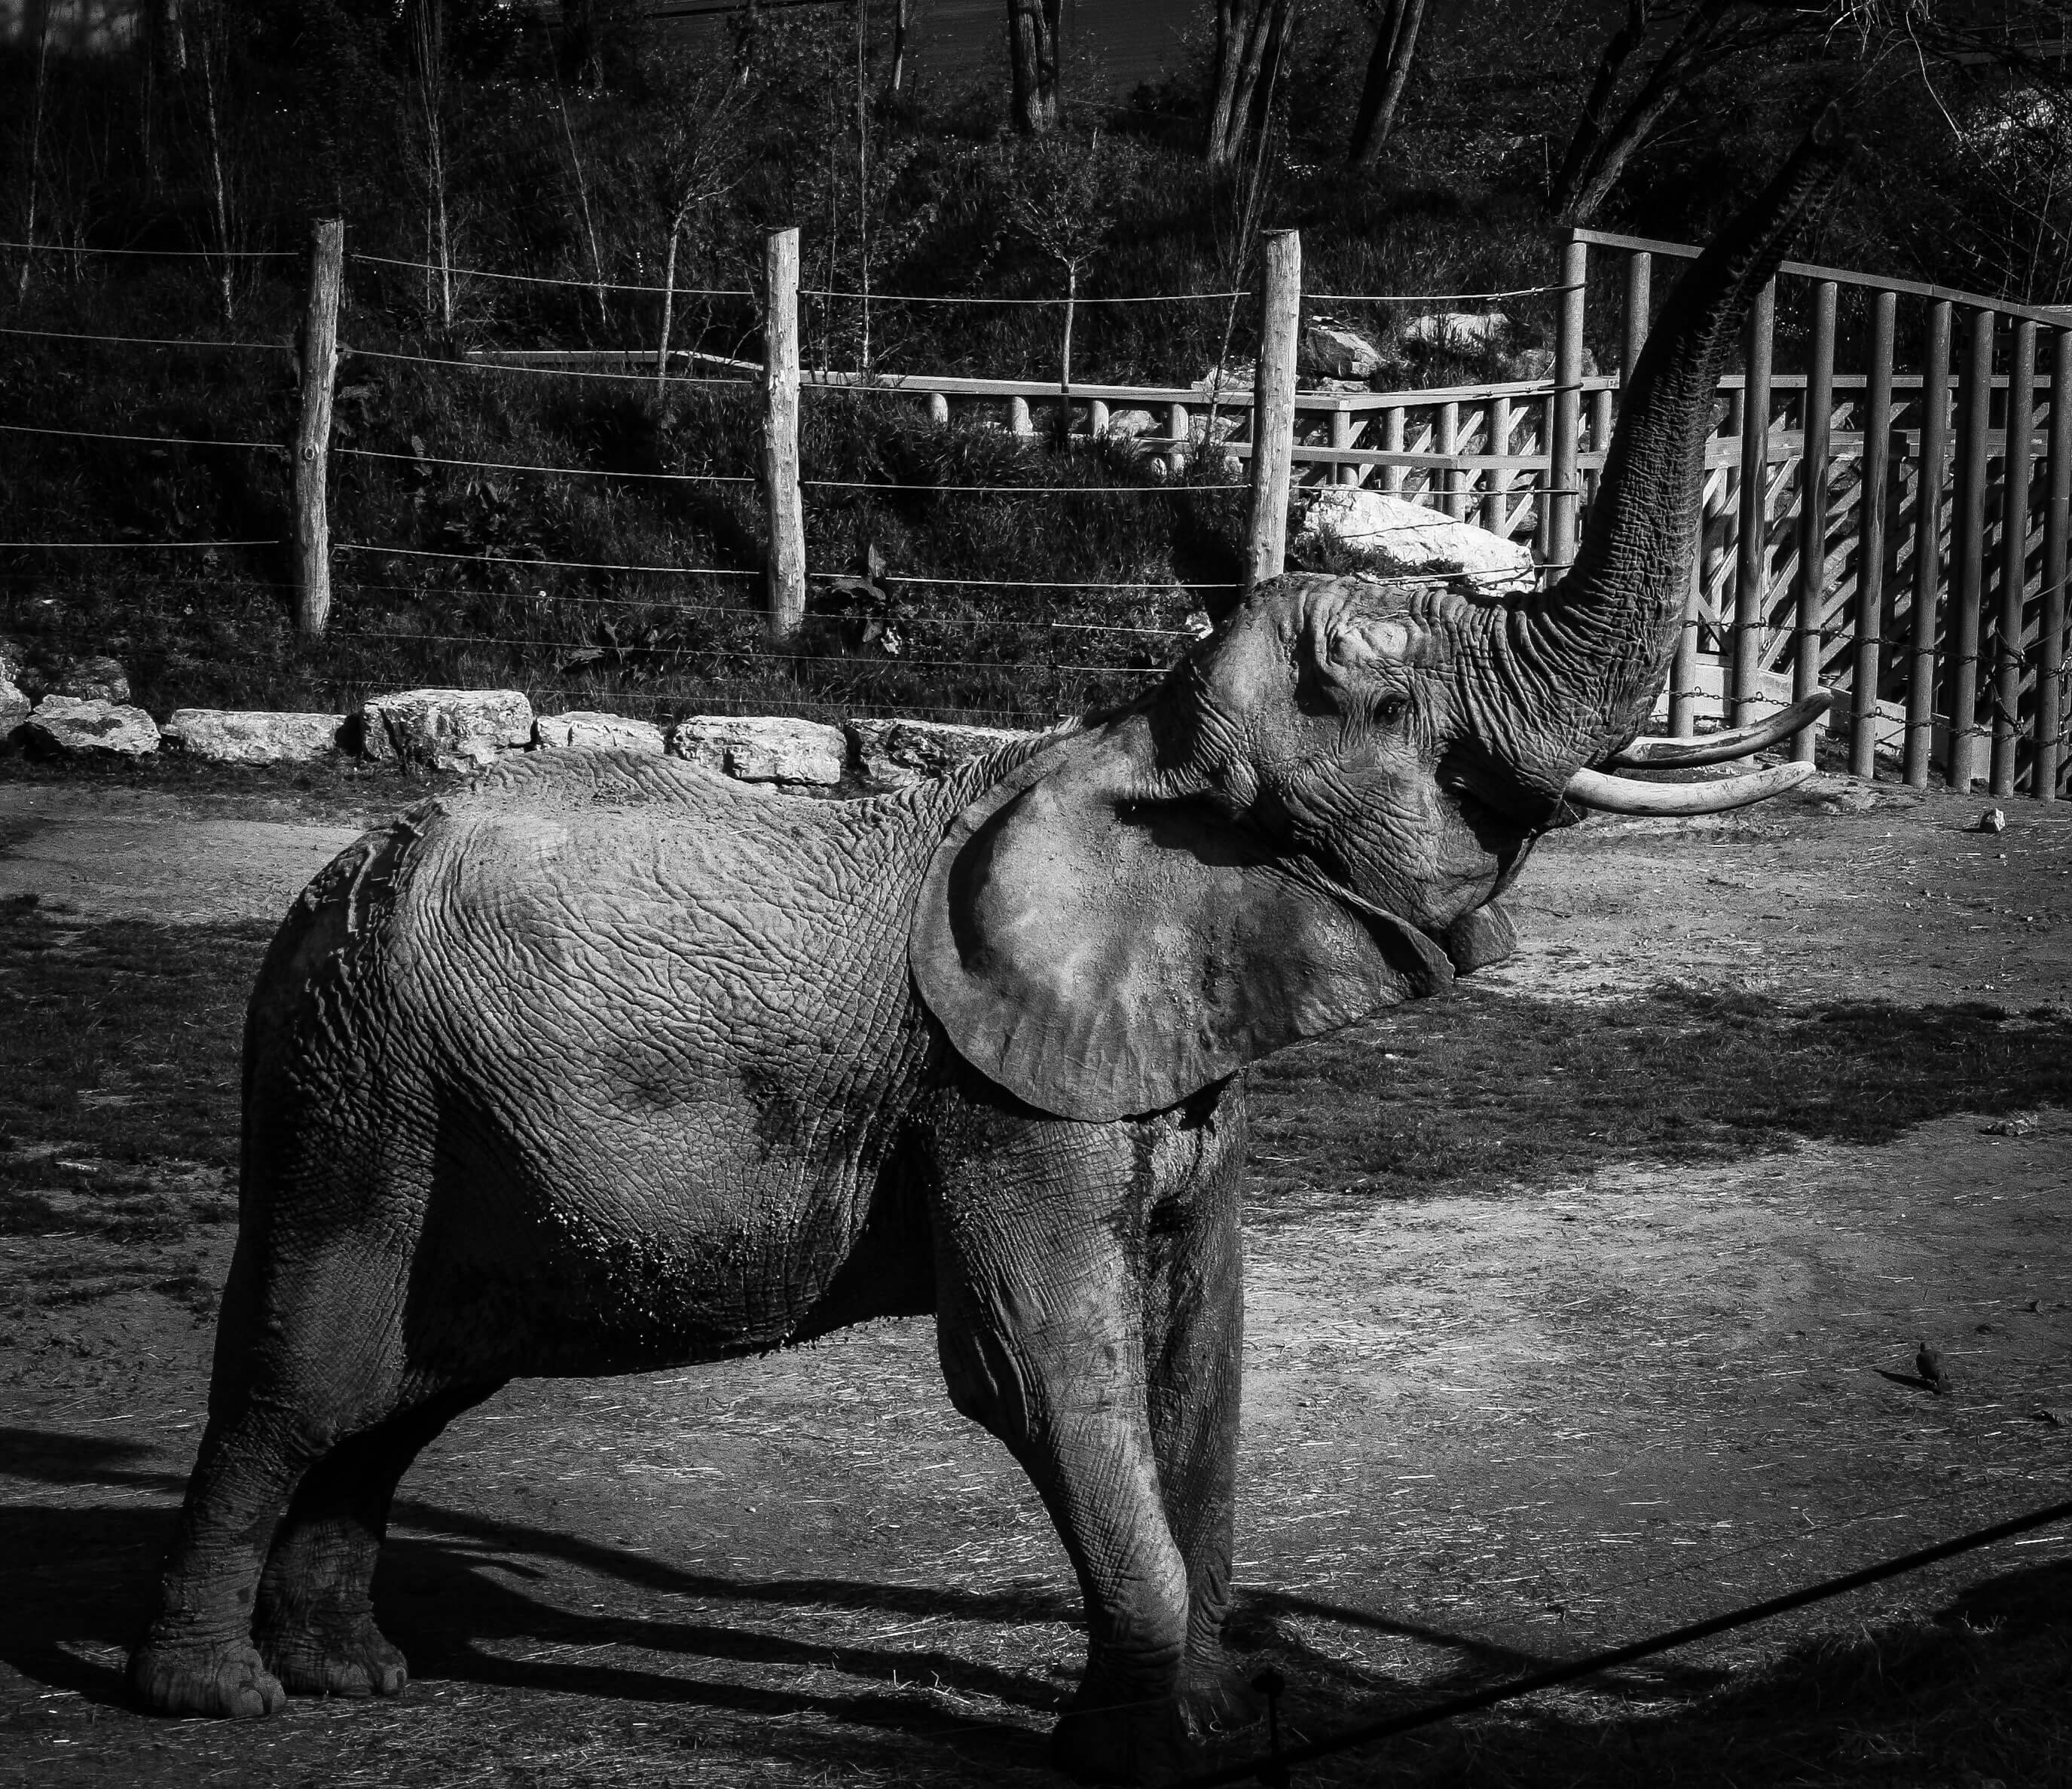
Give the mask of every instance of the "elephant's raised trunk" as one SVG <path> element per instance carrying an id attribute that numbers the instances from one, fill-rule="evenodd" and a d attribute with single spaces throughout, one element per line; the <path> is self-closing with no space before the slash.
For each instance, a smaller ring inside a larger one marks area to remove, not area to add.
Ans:
<path id="1" fill-rule="evenodd" d="M 1627 380 L 1621 414 L 1576 561 L 1555 589 L 1515 606 L 1505 618 L 1507 678 L 1531 714 L 1549 717 L 1525 758 L 1527 775 L 1553 789 L 1579 766 L 1597 763 L 1632 738 L 1661 688 L 1680 629 L 1690 577 L 1714 392 L 1735 335 L 1759 288 L 1770 278 L 1802 224 L 1820 208 L 1839 178 L 1852 146 L 1832 105 L 1766 190 L 1718 236 L 1675 288 Z"/>

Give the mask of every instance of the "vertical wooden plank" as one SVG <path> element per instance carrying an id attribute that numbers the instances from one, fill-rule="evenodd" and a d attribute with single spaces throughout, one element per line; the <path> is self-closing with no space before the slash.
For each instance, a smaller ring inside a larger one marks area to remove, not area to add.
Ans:
<path id="1" fill-rule="evenodd" d="M 1466 512 L 1462 475 L 1457 470 L 1449 467 L 1435 471 L 1436 489 L 1442 511 L 1454 520 L 1461 520 Z M 1451 456 L 1458 451 L 1459 402 L 1448 401 L 1439 405 L 1435 429 L 1434 450 L 1438 454 Z"/>
<path id="2" fill-rule="evenodd" d="M 1874 776 L 1878 693 L 1882 643 L 1897 294 L 1879 290 L 1873 298 L 1870 356 L 1863 427 L 1864 442 L 1860 469 L 1861 479 L 1852 688 L 1850 774 L 1866 780 Z"/>
<path id="3" fill-rule="evenodd" d="M 1482 527 L 1507 538 L 1509 471 L 1506 467 L 1493 465 L 1489 468 L 1482 504 Z M 1489 401 L 1486 438 L 1488 453 L 1498 456 L 1509 454 L 1512 429 L 1511 404 L 1507 397 L 1498 395 Z"/>
<path id="4" fill-rule="evenodd" d="M 1766 499 L 1772 364 L 1774 334 L 1775 282 L 1773 278 L 1757 295 L 1745 329 L 1745 385 L 1743 399 L 1738 501 L 1739 533 L 1735 582 L 1733 648 L 1727 690 L 1732 725 L 1746 725 L 1757 718 L 1762 638 L 1766 617 L 1768 565 L 1768 512 Z"/>
<path id="5" fill-rule="evenodd" d="M 936 426 L 947 426 L 951 417 L 948 397 L 944 393 L 938 392 L 929 394 L 927 403 L 928 415 L 931 424 Z"/>
<path id="6" fill-rule="evenodd" d="M 1342 405 L 1330 415 L 1330 444 L 1332 449 L 1343 450 L 1350 447 L 1355 435 L 1355 427 L 1350 413 Z M 1359 482 L 1359 468 L 1354 465 L 1342 464 L 1334 467 L 1328 482 L 1353 486 Z"/>
<path id="7" fill-rule="evenodd" d="M 1921 458 L 1917 486 L 1914 565 L 1904 772 L 1909 787 L 1926 790 L 1932 754 L 1935 694 L 1935 645 L 1942 586 L 1941 521 L 1949 444 L 1952 308 L 1948 301 L 1936 301 L 1930 306 L 1925 359 L 1920 424 Z"/>
<path id="8" fill-rule="evenodd" d="M 1827 487 L 1829 467 L 1837 292 L 1836 282 L 1821 280 L 1815 283 L 1813 323 L 1803 414 L 1804 438 L 1800 465 L 1800 538 L 1794 650 L 1793 699 L 1803 699 L 1821 686 L 1827 514 Z M 1817 735 L 1823 722 L 1799 730 L 1791 742 L 1794 761 L 1814 762 Z"/>
<path id="9" fill-rule="evenodd" d="M 799 451 L 800 386 L 798 304 L 800 234 L 796 227 L 771 232 L 766 239 L 765 380 L 762 469 L 769 530 L 766 594 L 767 634 L 774 644 L 787 645 L 796 635 L 804 619 L 806 593 L 805 555 Z"/>
<path id="10" fill-rule="evenodd" d="M 331 603 L 327 508 L 327 459 L 338 363 L 337 327 L 341 297 L 344 228 L 343 219 L 324 219 L 313 223 L 300 352 L 300 401 L 291 487 L 292 534 L 296 582 L 298 631 L 305 640 L 323 635 Z"/>
<path id="11" fill-rule="evenodd" d="M 1383 412 L 1383 450 L 1398 454 L 1404 450 L 1405 434 L 1405 413 L 1401 406 L 1393 406 Z M 1404 480 L 1404 468 L 1399 464 L 1387 464 L 1381 468 L 1381 487 L 1385 494 L 1400 496 Z"/>
<path id="12" fill-rule="evenodd" d="M 1959 422 L 1952 548 L 1951 608 L 1947 671 L 1949 734 L 1946 772 L 1948 786 L 1955 793 L 1968 793 L 1976 775 L 1976 706 L 1980 611 L 1984 567 L 1984 539 L 1995 313 L 1978 308 L 1969 317 L 1958 393 Z"/>
<path id="13" fill-rule="evenodd" d="M 1627 257 L 1621 368 L 1621 392 L 1630 385 L 1649 331 L 1651 296 L 1651 256 L 1647 251 L 1632 251 Z"/>
<path id="14" fill-rule="evenodd" d="M 1548 409 L 1549 455 L 1547 555 L 1551 565 L 1565 570 L 1575 557 L 1580 508 L 1577 460 L 1579 435 L 1589 245 L 1572 232 L 1563 250 L 1561 284 L 1555 365 L 1555 388 Z"/>
<path id="15" fill-rule="evenodd" d="M 2069 524 L 2072 524 L 2072 329 L 2054 331 L 2048 468 L 2036 718 L 2036 746 L 2032 792 L 2041 800 L 2057 800 L 2063 753 L 2059 736 L 2062 725 L 2066 618 L 2066 589 Z"/>
<path id="16" fill-rule="evenodd" d="M 1107 434 L 1111 419 L 1110 407 L 1107 402 L 1097 399 L 1090 401 L 1087 433 L 1089 439 L 1097 442 Z"/>
<path id="17" fill-rule="evenodd" d="M 1264 241 L 1264 315 L 1256 376 L 1248 582 L 1252 585 L 1279 576 L 1284 570 L 1286 520 L 1291 477 L 1301 286 L 1301 248 L 1298 232 L 1268 232 Z"/>
<path id="18" fill-rule="evenodd" d="M 1991 788 L 1995 796 L 2010 797 L 2015 793 L 2019 740 L 2019 707 L 2023 654 L 2036 358 L 2037 325 L 2029 319 L 2015 319 L 2006 410 L 2000 604 L 1995 636 Z"/>
<path id="19" fill-rule="evenodd" d="M 1601 454 L 1609 446 L 1613 430 L 1613 389 L 1607 385 L 1589 393 L 1587 443 L 1593 454 Z M 1601 480 L 1601 471 L 1594 468 L 1586 472 L 1582 481 L 1585 496 L 1585 508 L 1596 499 Z"/>

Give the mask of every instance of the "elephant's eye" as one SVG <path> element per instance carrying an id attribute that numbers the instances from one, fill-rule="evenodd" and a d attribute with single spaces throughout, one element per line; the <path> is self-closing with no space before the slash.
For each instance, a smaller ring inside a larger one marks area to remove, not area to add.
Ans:
<path id="1" fill-rule="evenodd" d="M 1372 714 L 1376 722 L 1385 726 L 1392 726 L 1400 721 L 1407 711 L 1408 704 L 1406 697 L 1391 693 L 1379 697 L 1373 705 Z"/>

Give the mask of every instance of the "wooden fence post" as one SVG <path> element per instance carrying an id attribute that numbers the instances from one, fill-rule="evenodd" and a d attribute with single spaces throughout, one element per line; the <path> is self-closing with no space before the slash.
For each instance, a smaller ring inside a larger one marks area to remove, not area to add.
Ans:
<path id="1" fill-rule="evenodd" d="M 1827 514 L 1827 486 L 1829 468 L 1837 291 L 1836 282 L 1823 280 L 1815 285 L 1813 334 L 1803 413 L 1803 442 L 1800 466 L 1801 524 L 1794 657 L 1794 699 L 1803 699 L 1821 686 Z M 1818 730 L 1823 723 L 1817 722 L 1799 730 L 1792 740 L 1792 759 L 1799 762 L 1815 762 Z"/>
<path id="2" fill-rule="evenodd" d="M 1735 582 L 1733 635 L 1729 687 L 1732 725 L 1745 725 L 1754 720 L 1759 693 L 1762 639 L 1766 619 L 1769 524 L 1767 476 L 1776 289 L 1774 278 L 1758 293 L 1745 326 L 1745 379 L 1741 435 L 1738 543 Z"/>
<path id="3" fill-rule="evenodd" d="M 1269 232 L 1264 240 L 1264 315 L 1256 375 L 1248 583 L 1253 584 L 1279 576 L 1284 569 L 1286 524 L 1293 459 L 1297 356 L 1301 286 L 1300 233 L 1292 230 Z"/>
<path id="4" fill-rule="evenodd" d="M 1573 231 L 1563 249 L 1560 293 L 1554 367 L 1555 388 L 1548 420 L 1550 463 L 1544 513 L 1548 520 L 1546 554 L 1550 569 L 1564 573 L 1576 557 L 1580 508 L 1577 455 L 1587 290 L 1588 245 Z"/>
<path id="5" fill-rule="evenodd" d="M 1948 668 L 1949 739 L 1945 779 L 1951 791 L 1968 793 L 1975 775 L 1976 702 L 1980 615 L 1984 564 L 1984 522 L 1995 313 L 1980 307 L 1971 313 L 1959 383 L 1957 490 L 1952 531 L 1953 578 Z"/>
<path id="6" fill-rule="evenodd" d="M 766 238 L 765 378 L 762 471 L 769 531 L 766 597 L 769 640 L 782 647 L 794 640 L 804 620 L 806 593 L 803 505 L 800 484 L 800 349 L 798 315 L 800 232 L 792 228 L 771 232 Z"/>
<path id="7" fill-rule="evenodd" d="M 2020 738 L 2019 704 L 2024 643 L 2029 489 L 2033 468 L 2032 439 L 2037 325 L 2030 319 L 2016 319 L 2006 409 L 2001 567 L 2001 602 L 1995 640 L 1994 709 L 1992 735 L 1991 788 L 1996 797 L 2011 797 L 2015 792 Z"/>
<path id="8" fill-rule="evenodd" d="M 300 347 L 300 405 L 291 480 L 291 512 L 298 632 L 304 640 L 319 639 L 325 631 L 331 601 L 327 510 L 327 458 L 338 362 L 337 326 L 341 299 L 344 226 L 343 219 L 323 219 L 312 225 L 308 282 Z"/>
<path id="9" fill-rule="evenodd" d="M 2072 329 L 2054 331 L 2048 484 L 2042 572 L 2033 793 L 2044 801 L 2057 800 L 2061 762 L 2066 615 L 2065 590 L 2068 557 L 2068 521 L 2072 521 Z"/>
<path id="10" fill-rule="evenodd" d="M 1621 397 L 1630 385 L 1650 329 L 1651 298 L 1651 255 L 1645 250 L 1630 253 L 1627 261 L 1622 357 L 1620 372 Z"/>
<path id="11" fill-rule="evenodd" d="M 1452 467 L 1437 469 L 1433 481 L 1440 499 L 1440 509 L 1452 519 L 1458 520 L 1466 517 L 1466 496 L 1461 473 Z M 1460 406 L 1457 401 L 1450 401 L 1438 406 L 1433 442 L 1434 452 L 1449 458 L 1458 452 Z"/>
<path id="12" fill-rule="evenodd" d="M 1875 775 L 1877 715 L 1882 642 L 1888 488 L 1890 479 L 1890 447 L 1897 294 L 1880 290 L 1873 298 L 1871 356 L 1865 406 L 1860 422 L 1864 438 L 1860 470 L 1860 522 L 1852 691 L 1849 769 L 1851 775 L 1868 780 Z"/>
<path id="13" fill-rule="evenodd" d="M 1917 487 L 1914 569 L 1904 772 L 1908 787 L 1924 791 L 1928 786 L 1934 730 L 1937 615 L 1940 597 L 1942 486 L 1949 438 L 1952 307 L 1948 301 L 1936 301 L 1931 306 L 1923 379 L 1920 423 L 1921 452 Z"/>

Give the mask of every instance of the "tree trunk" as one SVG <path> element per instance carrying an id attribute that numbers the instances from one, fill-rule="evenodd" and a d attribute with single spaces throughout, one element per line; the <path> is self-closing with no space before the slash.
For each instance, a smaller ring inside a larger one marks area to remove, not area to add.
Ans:
<path id="1" fill-rule="evenodd" d="M 906 50 L 911 0 L 894 0 L 892 40 L 885 91 L 887 98 L 895 98 L 902 93 Z"/>
<path id="2" fill-rule="evenodd" d="M 1011 121 L 1015 131 L 1024 135 L 1042 135 L 1054 130 L 1058 122 L 1059 94 L 1058 53 L 1062 0 L 1008 0 L 1009 60 L 1012 78 Z"/>
<path id="3" fill-rule="evenodd" d="M 18 301 L 26 295 L 30 282 L 37 221 L 41 134 L 47 74 L 47 51 L 50 29 L 49 6 L 37 8 L 37 46 L 27 171 L 27 190 L 25 212 L 24 248 L 18 288 Z"/>
<path id="4" fill-rule="evenodd" d="M 1068 286 L 1064 313 L 1061 352 L 1060 392 L 1065 407 L 1063 432 L 1068 433 L 1070 427 L 1069 408 L 1073 329 L 1076 298 L 1077 265 L 1068 262 L 1067 265 Z"/>
<path id="5" fill-rule="evenodd" d="M 1348 165 L 1358 167 L 1374 167 L 1391 132 L 1411 68 L 1426 0 L 1388 0 L 1375 37 L 1348 150 Z"/>
<path id="6" fill-rule="evenodd" d="M 1585 224 L 1602 205 L 1625 167 L 1692 81 L 1719 59 L 1708 52 L 1713 35 L 1737 0 L 1698 0 L 1615 121 L 1610 116 L 1619 76 L 1641 46 L 1650 20 L 1649 0 L 1632 0 L 1627 19 L 1608 43 L 1550 196 L 1555 212 L 1570 223 Z"/>
<path id="7" fill-rule="evenodd" d="M 1210 168 L 1224 171 L 1236 167 L 1264 89 L 1261 76 L 1268 75 L 1285 40 L 1293 19 L 1293 0 L 1217 0 L 1215 45 L 1204 150 Z"/>

